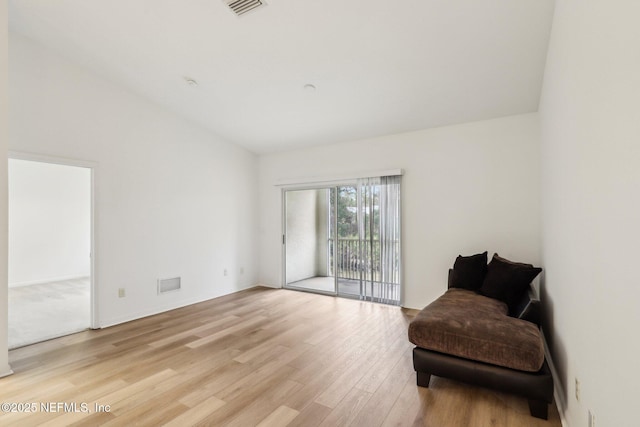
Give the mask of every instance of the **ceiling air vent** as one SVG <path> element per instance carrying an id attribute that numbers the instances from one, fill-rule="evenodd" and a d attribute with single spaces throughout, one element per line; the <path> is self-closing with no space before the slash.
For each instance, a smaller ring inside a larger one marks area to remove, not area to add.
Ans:
<path id="1" fill-rule="evenodd" d="M 234 13 L 238 16 L 240 16 L 250 11 L 267 4 L 262 0 L 225 0 L 225 2 Z"/>

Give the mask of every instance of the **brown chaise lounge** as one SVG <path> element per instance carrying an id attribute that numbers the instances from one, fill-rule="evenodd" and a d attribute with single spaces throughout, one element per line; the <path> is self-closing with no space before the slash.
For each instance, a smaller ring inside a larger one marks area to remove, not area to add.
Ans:
<path id="1" fill-rule="evenodd" d="M 451 282 L 453 270 L 449 270 L 449 288 L 446 293 L 422 310 L 409 325 L 409 340 L 417 346 L 413 349 L 413 362 L 417 375 L 417 386 L 428 387 L 431 375 L 443 377 L 515 394 L 528 399 L 531 415 L 538 418 L 548 419 L 548 405 L 553 401 L 553 380 L 544 356 L 544 348 L 539 327 L 540 305 L 530 288 L 511 311 L 504 302 L 481 295 L 473 290 L 453 288 Z"/>

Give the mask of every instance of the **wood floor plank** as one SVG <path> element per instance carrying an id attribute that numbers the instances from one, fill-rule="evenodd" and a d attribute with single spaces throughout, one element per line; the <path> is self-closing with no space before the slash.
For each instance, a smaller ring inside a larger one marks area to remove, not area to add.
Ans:
<path id="1" fill-rule="evenodd" d="M 356 388 L 352 388 L 334 409 L 329 414 L 319 426 L 326 427 L 331 427 L 346 426 L 352 423 L 358 413 L 368 401 L 371 397 L 371 394 L 365 391 Z"/>
<path id="2" fill-rule="evenodd" d="M 421 404 L 420 393 L 427 393 L 422 389 L 415 386 L 414 378 L 410 378 L 405 384 L 395 402 L 389 413 L 381 425 L 385 427 L 398 426 L 410 426 L 414 425 L 416 419 L 419 415 L 421 408 Z"/>
<path id="3" fill-rule="evenodd" d="M 163 425 L 165 426 L 178 427 L 193 425 L 205 418 L 227 403 L 213 396 L 204 401 Z"/>
<path id="4" fill-rule="evenodd" d="M 371 398 L 354 418 L 352 425 L 357 426 L 363 426 L 376 427 L 381 425 L 388 415 L 394 405 L 397 398 L 401 393 L 406 384 L 415 378 L 415 374 L 412 368 L 412 359 L 407 355 L 401 357 L 396 363 L 380 385 L 373 394 Z"/>
<path id="5" fill-rule="evenodd" d="M 207 322 L 196 328 L 190 328 L 186 326 L 183 332 L 173 334 L 167 337 L 150 342 L 149 345 L 156 348 L 162 347 L 185 338 L 198 336 L 200 333 L 208 331 L 218 327 L 223 327 L 232 324 L 238 320 L 239 316 L 228 316 L 215 321 Z"/>
<path id="6" fill-rule="evenodd" d="M 285 406 L 280 406 L 266 418 L 256 426 L 259 427 L 284 427 L 290 424 L 295 418 L 299 413 L 299 412 Z"/>
<path id="7" fill-rule="evenodd" d="M 411 345 L 408 345 L 404 337 L 399 337 L 396 342 L 379 355 L 378 360 L 373 363 L 362 378 L 355 386 L 367 392 L 373 393 L 385 382 L 393 368 L 397 365 L 398 361 L 411 351 Z"/>
<path id="8" fill-rule="evenodd" d="M 252 316 L 233 326 L 210 335 L 206 335 L 199 339 L 187 344 L 187 347 L 192 348 L 197 348 L 207 344 L 211 344 L 220 339 L 243 330 L 249 330 L 265 322 L 268 318 L 261 316 Z"/>
<path id="9" fill-rule="evenodd" d="M 318 427 L 332 411 L 332 409 L 314 402 L 312 402 L 303 408 L 297 417 L 290 423 L 290 427 Z"/>
<path id="10" fill-rule="evenodd" d="M 87 412 L 0 413 L 0 425 L 17 426 L 46 425 L 53 426 L 187 425 L 218 426 L 333 426 L 344 425 L 374 427 L 382 425 L 415 426 L 485 426 L 560 427 L 559 416 L 555 407 L 551 408 L 549 422 L 530 417 L 526 400 L 517 397 L 434 377 L 429 390 L 416 386 L 407 331 L 408 324 L 415 312 L 395 307 L 279 289 L 254 288 L 245 291 L 97 331 L 89 331 L 10 351 L 9 355 L 14 375 L 0 379 L 0 402 L 68 402 L 86 403 L 91 410 Z M 108 411 L 95 412 L 95 404 L 110 406 Z"/>
<path id="11" fill-rule="evenodd" d="M 260 396 L 253 401 L 241 411 L 236 414 L 225 425 L 228 427 L 235 427 L 256 426 L 272 414 L 278 406 L 264 396 Z"/>
<path id="12" fill-rule="evenodd" d="M 349 367 L 325 390 L 314 401 L 328 407 L 333 408 L 337 407 L 351 390 L 371 368 L 378 356 L 375 351 L 366 351 L 363 355 L 352 361 Z"/>

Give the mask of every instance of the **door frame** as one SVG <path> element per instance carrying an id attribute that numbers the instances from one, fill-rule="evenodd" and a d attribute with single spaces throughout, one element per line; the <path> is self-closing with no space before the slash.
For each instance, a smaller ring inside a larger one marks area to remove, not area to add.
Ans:
<path id="1" fill-rule="evenodd" d="M 281 238 L 282 252 L 282 265 L 281 288 L 290 289 L 352 299 L 357 299 L 362 299 L 362 293 L 361 291 L 358 298 L 356 298 L 351 294 L 340 293 L 338 270 L 338 256 L 337 251 L 338 239 L 338 190 L 342 187 L 353 187 L 358 189 L 357 181 L 352 179 L 312 184 L 291 185 L 281 188 L 282 216 L 282 234 Z M 331 195 L 332 191 L 334 195 L 333 204 L 333 212 L 327 217 L 330 222 L 333 215 L 333 223 L 329 225 L 329 230 L 333 229 L 333 233 L 331 236 L 334 245 L 333 252 L 334 291 L 330 292 L 287 285 L 287 263 L 286 256 L 287 246 L 286 242 L 287 236 L 287 214 L 286 193 L 292 191 L 305 191 L 307 190 L 328 190 Z M 362 277 L 359 280 L 362 287 Z"/>
<path id="2" fill-rule="evenodd" d="M 86 168 L 90 170 L 90 329 L 100 329 L 98 296 L 96 274 L 97 259 L 96 246 L 96 188 L 98 163 L 90 161 L 51 156 L 25 152 L 13 151 L 8 151 L 8 159 L 21 160 Z"/>
<path id="3" fill-rule="evenodd" d="M 285 289 L 291 289 L 333 296 L 338 296 L 338 280 L 337 276 L 334 276 L 334 292 L 327 292 L 320 290 L 314 290 L 287 285 L 287 267 L 286 256 L 287 246 L 286 242 L 287 236 L 287 203 L 286 196 L 287 192 L 313 190 L 329 190 L 336 188 L 337 184 L 331 183 L 333 184 L 321 184 L 311 185 L 291 186 L 283 187 L 281 190 L 282 216 L 282 222 L 281 245 L 282 249 L 281 253 L 282 263 L 282 270 L 281 287 Z M 333 270 L 336 271 L 336 258 L 334 252 Z M 337 221 L 336 212 L 334 212 L 334 220 Z M 329 227 L 329 229 L 333 228 L 336 232 L 335 223 L 333 227 Z M 330 221 L 332 215 L 328 215 L 328 221 Z"/>

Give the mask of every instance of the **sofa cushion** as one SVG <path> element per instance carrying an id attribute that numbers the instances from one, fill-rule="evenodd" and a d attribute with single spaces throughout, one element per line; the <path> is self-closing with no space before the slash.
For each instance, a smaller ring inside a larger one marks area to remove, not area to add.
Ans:
<path id="1" fill-rule="evenodd" d="M 451 287 L 473 290 L 478 290 L 483 284 L 487 271 L 487 251 L 483 252 L 484 253 L 468 256 L 459 255 L 454 262 L 453 273 Z"/>
<path id="2" fill-rule="evenodd" d="M 513 316 L 517 303 L 528 289 L 530 282 L 543 270 L 530 264 L 515 262 L 500 257 L 496 252 L 488 266 L 487 273 L 479 292 L 483 295 L 503 301 L 509 306 L 509 311 Z"/>
<path id="3" fill-rule="evenodd" d="M 533 323 L 507 316 L 507 307 L 503 302 L 483 296 L 468 290 L 451 288 L 442 296 L 419 312 L 409 325 L 409 340 L 418 347 L 481 362 L 528 372 L 538 372 L 544 361 L 544 350 L 540 331 Z"/>

